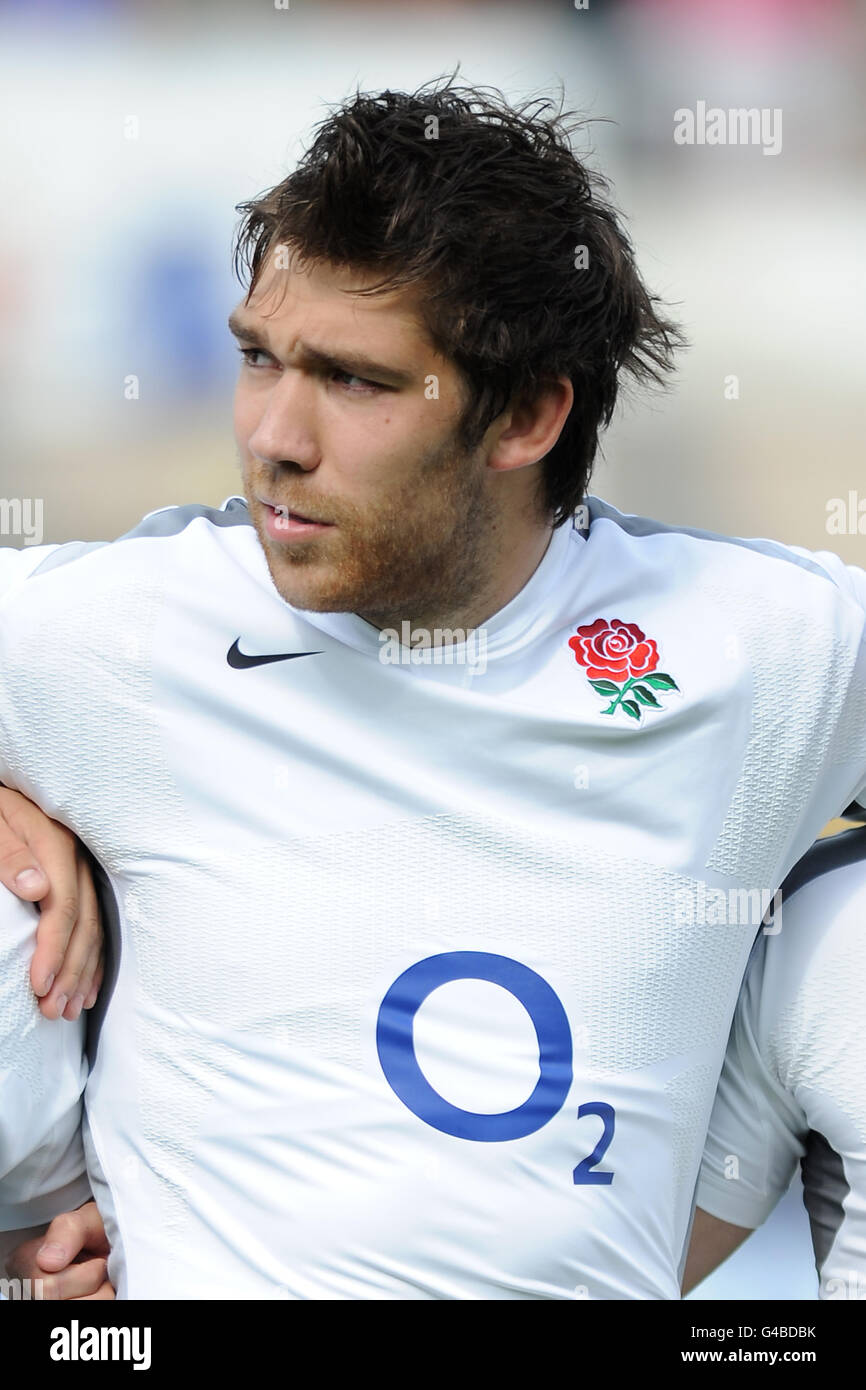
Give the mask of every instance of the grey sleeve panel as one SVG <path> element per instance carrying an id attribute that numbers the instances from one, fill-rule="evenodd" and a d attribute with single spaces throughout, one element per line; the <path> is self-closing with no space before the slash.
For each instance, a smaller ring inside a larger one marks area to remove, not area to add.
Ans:
<path id="1" fill-rule="evenodd" d="M 590 522 L 603 519 L 610 521 L 628 534 L 638 537 L 673 533 L 687 536 L 700 540 L 722 543 L 744 548 L 797 566 L 818 576 L 837 587 L 831 575 L 817 562 L 795 553 L 781 543 L 765 539 L 748 539 L 724 535 L 695 528 L 668 525 L 651 519 L 620 513 L 596 496 L 586 496 L 584 502 L 590 512 Z"/>
<path id="2" fill-rule="evenodd" d="M 213 525 L 223 527 L 242 525 L 252 525 L 246 500 L 238 495 L 229 499 L 222 509 L 201 504 L 190 504 L 168 507 L 152 513 L 145 517 L 130 530 L 119 537 L 118 541 L 148 536 L 168 536 L 180 533 L 193 521 L 203 517 Z"/>
<path id="3" fill-rule="evenodd" d="M 31 573 L 30 578 L 70 562 L 92 551 L 100 549 L 112 543 L 103 541 L 89 542 L 76 541 L 63 544 L 43 560 Z"/>
<path id="4" fill-rule="evenodd" d="M 188 504 L 164 508 L 145 517 L 130 530 L 113 541 L 72 542 L 62 545 L 43 560 L 33 571 L 31 577 L 73 561 L 90 552 L 130 539 L 148 536 L 168 536 L 178 534 L 196 519 L 204 517 L 214 526 L 252 525 L 246 501 L 241 497 L 231 497 L 222 509 L 199 504 Z"/>

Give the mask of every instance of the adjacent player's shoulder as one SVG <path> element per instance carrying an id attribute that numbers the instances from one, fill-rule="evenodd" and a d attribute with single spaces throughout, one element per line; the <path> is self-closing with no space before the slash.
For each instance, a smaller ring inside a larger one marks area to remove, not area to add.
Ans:
<path id="1" fill-rule="evenodd" d="M 783 886 L 781 908 L 775 915 L 772 931 L 761 936 L 750 969 L 750 987 L 746 1001 L 763 1047 L 775 1049 L 781 1037 L 801 1049 L 812 1044 L 819 1030 L 837 1031 L 852 1025 L 851 1008 L 856 1005 L 857 1020 L 861 1011 L 862 985 L 866 967 L 866 825 L 820 841 L 799 861 Z M 800 1019 L 796 1029 L 790 1021 Z"/>

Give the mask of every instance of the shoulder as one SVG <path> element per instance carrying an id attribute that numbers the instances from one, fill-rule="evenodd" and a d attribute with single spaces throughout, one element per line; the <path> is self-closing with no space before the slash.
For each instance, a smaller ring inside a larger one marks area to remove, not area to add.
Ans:
<path id="1" fill-rule="evenodd" d="M 172 506 L 159 509 L 146 515 L 132 528 L 112 542 L 75 542 L 65 546 L 46 547 L 50 552 L 32 569 L 32 578 L 48 574 L 85 555 L 93 557 L 100 566 L 116 563 L 119 556 L 121 561 L 130 555 L 129 544 L 137 541 L 182 538 L 193 527 L 222 530 L 231 528 L 252 526 L 245 498 L 232 495 L 219 508 L 197 503 Z"/>
<path id="2" fill-rule="evenodd" d="M 44 553 L 28 571 L 26 581 L 0 592 L 1 629 L 5 642 L 12 642 L 16 633 L 34 632 L 69 615 L 78 614 L 84 624 L 99 627 L 103 622 L 122 621 L 122 609 L 164 592 L 173 581 L 186 587 L 190 569 L 198 573 L 207 568 L 211 582 L 217 579 L 222 559 L 235 548 L 247 552 L 256 541 L 245 499 L 232 496 L 220 508 L 197 504 L 168 507 L 148 514 L 131 529 L 113 541 L 80 542 L 44 547 Z"/>
<path id="3" fill-rule="evenodd" d="M 781 596 L 792 579 L 804 581 L 805 586 L 842 595 L 866 614 L 866 571 L 846 564 L 832 552 L 814 551 L 769 539 L 735 537 L 693 527 L 669 525 L 654 519 L 621 512 L 600 498 L 590 496 L 585 499 L 586 524 L 583 530 L 590 540 L 617 541 L 637 556 L 643 554 L 656 564 L 663 563 L 665 557 L 689 557 L 691 566 L 708 571 L 718 570 L 728 575 L 732 588 L 749 575 L 761 572 Z"/>
<path id="4" fill-rule="evenodd" d="M 866 967 L 866 827 L 860 827 L 818 842 L 798 863 L 783 884 L 781 911 L 777 913 L 773 933 L 761 937 L 752 958 L 744 1006 L 750 1011 L 755 1031 L 769 1062 L 782 1069 L 804 1055 L 827 1032 L 838 1038 L 859 1024 Z"/>

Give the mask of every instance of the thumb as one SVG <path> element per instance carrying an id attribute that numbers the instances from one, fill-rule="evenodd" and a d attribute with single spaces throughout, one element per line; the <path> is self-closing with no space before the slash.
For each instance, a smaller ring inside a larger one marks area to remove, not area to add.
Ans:
<path id="1" fill-rule="evenodd" d="M 86 1250 L 93 1255 L 108 1255 L 109 1249 L 102 1221 L 95 1203 L 91 1201 L 75 1211 L 62 1214 L 53 1220 L 47 1230 L 42 1244 L 36 1253 L 37 1263 L 47 1272 L 56 1272 L 72 1262 L 81 1251 Z"/>

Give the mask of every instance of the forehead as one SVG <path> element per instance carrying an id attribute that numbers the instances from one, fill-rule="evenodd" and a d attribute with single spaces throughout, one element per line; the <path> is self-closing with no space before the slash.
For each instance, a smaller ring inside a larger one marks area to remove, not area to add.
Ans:
<path id="1" fill-rule="evenodd" d="M 314 345 L 320 337 L 333 345 L 339 336 L 359 347 L 377 346 L 397 356 L 428 354 L 431 347 L 420 313 L 420 291 L 415 287 L 370 295 L 358 294 L 382 278 L 380 273 L 323 263 L 300 268 L 294 263 L 286 269 L 278 269 L 269 261 L 248 301 L 237 306 L 238 317 L 280 340 L 297 335 Z"/>

